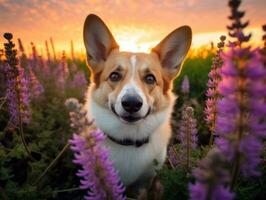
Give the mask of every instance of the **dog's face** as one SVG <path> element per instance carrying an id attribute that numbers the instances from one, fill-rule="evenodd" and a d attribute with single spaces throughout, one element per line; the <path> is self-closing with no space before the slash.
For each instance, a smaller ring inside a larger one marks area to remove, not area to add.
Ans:
<path id="1" fill-rule="evenodd" d="M 94 83 L 91 94 L 93 99 L 103 108 L 110 111 L 114 117 L 119 119 L 122 123 L 129 124 L 134 124 L 139 123 L 155 113 L 163 110 L 169 106 L 171 86 L 172 80 L 176 77 L 180 70 L 182 62 L 186 55 L 190 47 L 192 34 L 190 28 L 186 26 L 181 27 L 177 29 L 170 34 L 152 50 L 150 54 L 142 53 L 120 52 L 119 47 L 108 28 L 100 18 L 94 15 L 89 15 L 86 20 L 84 26 L 84 41 L 87 53 L 87 59 L 92 75 L 91 81 Z"/>

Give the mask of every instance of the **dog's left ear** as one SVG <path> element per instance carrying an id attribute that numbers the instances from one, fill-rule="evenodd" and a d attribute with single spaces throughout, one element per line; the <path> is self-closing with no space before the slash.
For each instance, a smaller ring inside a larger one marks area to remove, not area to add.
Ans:
<path id="1" fill-rule="evenodd" d="M 192 31 L 190 27 L 188 26 L 183 26 L 179 28 L 178 28 L 172 32 L 160 42 L 157 46 L 152 49 L 152 52 L 156 53 L 158 56 L 160 60 L 162 66 L 166 74 L 169 79 L 172 79 L 177 76 L 180 71 L 182 62 L 186 56 L 189 49 L 191 45 L 192 35 Z"/>

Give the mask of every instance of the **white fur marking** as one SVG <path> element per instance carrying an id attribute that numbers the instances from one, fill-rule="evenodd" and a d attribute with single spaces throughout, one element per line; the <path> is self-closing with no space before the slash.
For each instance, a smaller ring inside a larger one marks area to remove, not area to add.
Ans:
<path id="1" fill-rule="evenodd" d="M 132 79 L 134 79 L 136 71 L 136 64 L 137 60 L 136 55 L 132 55 L 130 58 L 130 60 L 132 68 Z"/>
<path id="2" fill-rule="evenodd" d="M 108 140 L 105 143 L 111 151 L 111 158 L 114 162 L 114 165 L 121 177 L 122 181 L 126 186 L 131 184 L 142 176 L 147 174 L 154 173 L 154 167 L 153 162 L 155 158 L 159 163 L 159 167 L 163 164 L 166 154 L 166 149 L 168 141 L 170 137 L 170 132 L 165 132 L 171 113 L 172 104 L 165 110 L 158 113 L 153 113 L 140 123 L 132 125 L 124 124 L 109 110 L 98 105 L 93 99 L 88 96 L 89 109 L 88 118 L 90 119 L 94 118 L 97 126 L 98 127 L 105 132 L 114 137 L 122 139 L 126 138 L 130 138 L 134 140 L 143 138 L 149 136 L 150 138 L 150 142 L 142 147 L 138 148 L 118 145 Z"/>
<path id="3" fill-rule="evenodd" d="M 120 92 L 116 100 L 115 106 L 115 110 L 116 110 L 118 114 L 122 114 L 124 111 L 124 110 L 122 106 L 121 101 L 124 95 L 130 94 L 135 95 L 133 94 L 137 94 L 142 98 L 143 102 L 143 105 L 139 112 L 140 115 L 143 116 L 148 112 L 149 107 L 146 96 L 144 94 L 142 90 L 138 86 L 136 82 L 137 66 L 137 57 L 136 55 L 132 55 L 130 58 L 131 70 L 132 68 L 131 76 L 127 83 L 124 86 Z"/>

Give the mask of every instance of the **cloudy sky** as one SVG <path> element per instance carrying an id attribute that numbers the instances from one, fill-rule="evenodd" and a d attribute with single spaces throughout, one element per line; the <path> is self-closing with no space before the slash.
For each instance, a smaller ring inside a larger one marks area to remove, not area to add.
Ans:
<path id="1" fill-rule="evenodd" d="M 53 36 L 57 49 L 69 49 L 71 38 L 74 42 L 76 49 L 82 49 L 82 31 L 84 20 L 88 14 L 94 13 L 100 16 L 110 28 L 117 40 L 121 43 L 122 49 L 135 45 L 139 48 L 144 48 L 161 40 L 164 36 L 177 27 L 185 24 L 191 26 L 195 37 L 193 41 L 194 47 L 206 43 L 217 38 L 219 34 L 226 31 L 225 26 L 230 22 L 226 19 L 229 14 L 229 9 L 227 6 L 227 0 L 127 0 L 52 0 L 0 0 L 0 34 L 7 31 L 13 33 L 17 39 L 19 36 L 27 45 L 31 40 L 41 47 L 48 38 Z M 244 0 L 241 6 L 247 12 L 245 18 L 250 20 L 250 27 L 254 34 L 253 40 L 258 41 L 261 35 L 260 26 L 266 22 L 266 4 L 265 0 Z M 4 42 L 1 36 L 0 43 Z"/>

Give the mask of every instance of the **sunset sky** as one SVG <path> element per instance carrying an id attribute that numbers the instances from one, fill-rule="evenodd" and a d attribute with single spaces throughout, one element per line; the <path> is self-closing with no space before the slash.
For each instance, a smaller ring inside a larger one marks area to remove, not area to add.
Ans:
<path id="1" fill-rule="evenodd" d="M 0 31 L 1 35 L 5 32 L 12 32 L 16 38 L 21 38 L 27 48 L 31 41 L 37 44 L 39 49 L 43 48 L 45 39 L 46 40 L 53 36 L 57 51 L 64 49 L 69 52 L 70 46 L 70 41 L 72 38 L 76 50 L 84 50 L 82 40 L 82 30 L 84 21 L 87 15 L 91 13 L 99 15 L 105 22 L 112 31 L 122 50 L 145 51 L 153 46 L 174 29 L 182 25 L 191 25 L 193 32 L 193 46 L 197 47 L 212 41 L 216 42 L 220 35 L 226 32 L 226 26 L 230 22 L 226 19 L 229 14 L 229 9 L 227 6 L 227 0 L 167 0 L 163 1 L 159 0 L 108 0 L 67 0 L 63 1 L 51 0 L 0 0 Z M 261 25 L 266 23 L 266 0 L 244 0 L 240 8 L 246 11 L 245 19 L 250 19 L 250 29 L 253 33 L 253 42 L 259 42 L 262 36 Z M 2 35 L 0 41 L 2 47 L 3 40 Z"/>

